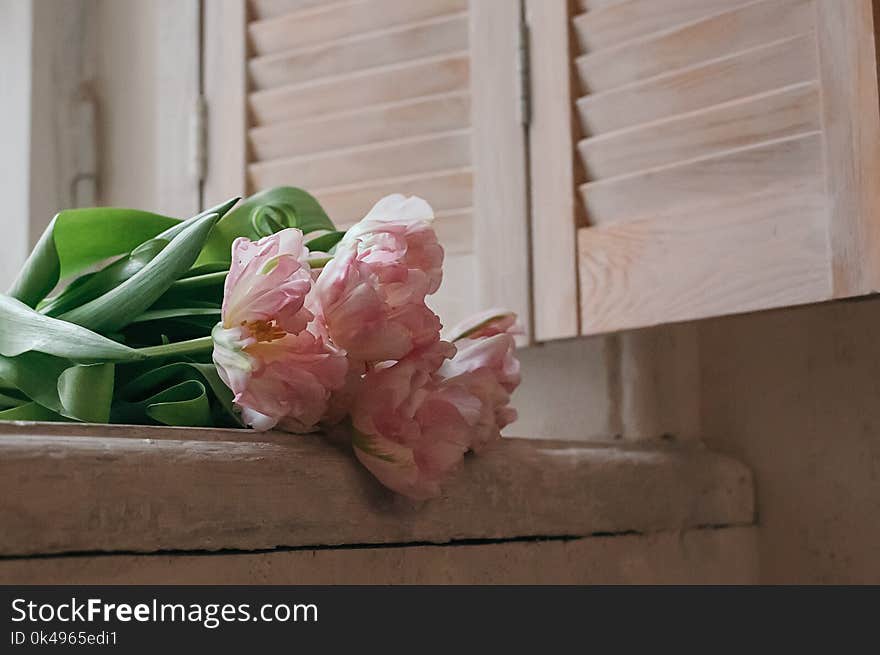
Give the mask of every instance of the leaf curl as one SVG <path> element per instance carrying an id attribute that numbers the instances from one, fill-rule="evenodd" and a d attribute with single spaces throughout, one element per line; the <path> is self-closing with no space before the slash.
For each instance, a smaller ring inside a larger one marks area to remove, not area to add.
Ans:
<path id="1" fill-rule="evenodd" d="M 284 228 L 291 227 L 298 228 L 305 234 L 319 230 L 336 230 L 332 222 L 316 199 L 304 190 L 292 187 L 275 187 L 250 196 L 220 220 L 205 246 L 196 264 L 197 266 L 218 262 L 230 262 L 232 242 L 240 236 L 255 240 Z"/>

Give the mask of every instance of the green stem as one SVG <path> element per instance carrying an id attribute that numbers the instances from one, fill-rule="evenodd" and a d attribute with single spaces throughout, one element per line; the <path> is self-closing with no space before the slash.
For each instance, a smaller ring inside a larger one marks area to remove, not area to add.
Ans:
<path id="1" fill-rule="evenodd" d="M 320 258 L 316 258 L 308 260 L 309 267 L 313 269 L 322 268 L 333 259 L 332 255 L 331 257 Z"/>
<path id="2" fill-rule="evenodd" d="M 182 278 L 176 281 L 170 286 L 169 290 L 182 290 L 197 289 L 209 286 L 222 285 L 228 274 L 228 270 L 217 272 L 204 274 L 186 278 Z"/>
<path id="3" fill-rule="evenodd" d="M 161 357 L 165 357 L 175 355 L 185 355 L 198 354 L 210 352 L 213 348 L 213 342 L 212 337 L 208 336 L 190 340 L 156 346 L 141 348 L 137 350 L 148 358 Z"/>

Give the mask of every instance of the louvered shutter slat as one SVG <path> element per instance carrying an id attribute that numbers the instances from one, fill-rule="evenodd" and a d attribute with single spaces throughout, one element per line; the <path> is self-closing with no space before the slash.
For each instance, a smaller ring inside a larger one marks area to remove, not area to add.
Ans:
<path id="1" fill-rule="evenodd" d="M 277 185 L 299 186 L 314 194 L 337 225 L 346 228 L 364 216 L 381 197 L 393 193 L 422 196 L 434 207 L 436 230 L 447 255 L 443 287 L 428 301 L 448 325 L 483 307 L 505 306 L 520 313 L 528 325 L 529 303 L 524 131 L 518 114 L 521 102 L 517 66 L 521 12 L 518 0 L 227 0 L 213 0 L 205 5 L 206 81 L 209 109 L 209 162 L 204 195 L 206 204 L 234 193 L 248 194 Z M 508 255 L 503 261 L 480 253 L 497 249 Z"/>
<path id="2" fill-rule="evenodd" d="M 535 212 L 550 202 L 565 212 L 554 231 L 535 231 L 536 250 L 545 253 L 560 250 L 566 242 L 557 229 L 567 220 L 577 238 L 577 288 L 579 321 L 547 322 L 542 338 L 598 333 L 811 302 L 866 292 L 880 287 L 880 202 L 868 181 L 880 173 L 880 159 L 874 5 L 868 0 L 582 0 L 573 3 L 527 0 L 537 28 L 532 30 L 533 57 L 546 67 L 568 65 L 570 77 L 553 79 L 544 69 L 536 69 L 535 126 L 532 142 Z M 565 297 L 551 292 L 544 306 L 560 308 L 574 292 L 569 280 Z M 538 285 L 550 288 L 551 280 L 537 270 Z M 570 269 L 554 263 L 556 274 L 572 275 Z M 556 168 L 552 177 L 541 172 Z"/>

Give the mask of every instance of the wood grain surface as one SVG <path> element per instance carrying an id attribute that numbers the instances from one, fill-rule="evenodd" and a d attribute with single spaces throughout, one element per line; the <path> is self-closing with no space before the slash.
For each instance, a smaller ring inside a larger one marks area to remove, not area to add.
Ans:
<path id="1" fill-rule="evenodd" d="M 567 540 L 544 540 L 488 544 L 276 551 L 259 553 L 68 556 L 33 559 L 0 559 L 0 584 L 228 584 L 294 585 L 325 584 L 755 584 L 758 575 L 754 527 L 733 527 L 633 535 L 600 536 Z"/>
<path id="2" fill-rule="evenodd" d="M 699 449 L 585 447 L 575 443 L 506 439 L 479 457 L 468 457 L 460 474 L 447 485 L 444 496 L 420 505 L 385 490 L 357 462 L 348 448 L 334 445 L 318 435 L 255 434 L 249 431 L 4 423 L 0 429 L 0 556 L 73 552 L 252 549 L 350 544 L 443 543 L 457 540 L 590 535 L 597 533 L 651 532 L 711 525 L 746 525 L 754 520 L 750 472 L 735 460 Z"/>

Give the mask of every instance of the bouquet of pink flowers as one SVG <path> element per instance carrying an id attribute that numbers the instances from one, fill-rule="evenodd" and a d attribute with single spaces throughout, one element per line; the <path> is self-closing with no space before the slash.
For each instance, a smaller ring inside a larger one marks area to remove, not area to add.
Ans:
<path id="1" fill-rule="evenodd" d="M 499 310 L 488 311 L 446 331 L 425 301 L 442 283 L 443 252 L 432 226 L 433 212 L 424 199 L 394 195 L 381 199 L 364 219 L 345 232 L 337 231 L 316 200 L 302 190 L 282 186 L 254 195 L 236 207 L 237 198 L 183 221 L 136 210 L 105 208 L 67 210 L 55 216 L 6 296 L 0 294 L 0 420 L 47 420 L 278 429 L 294 433 L 321 432 L 345 436 L 358 459 L 387 487 L 418 500 L 439 494 L 441 481 L 460 464 L 466 451 L 478 451 L 499 438 L 501 429 L 517 417 L 508 401 L 519 382 L 519 366 L 514 354 L 515 315 Z"/>

